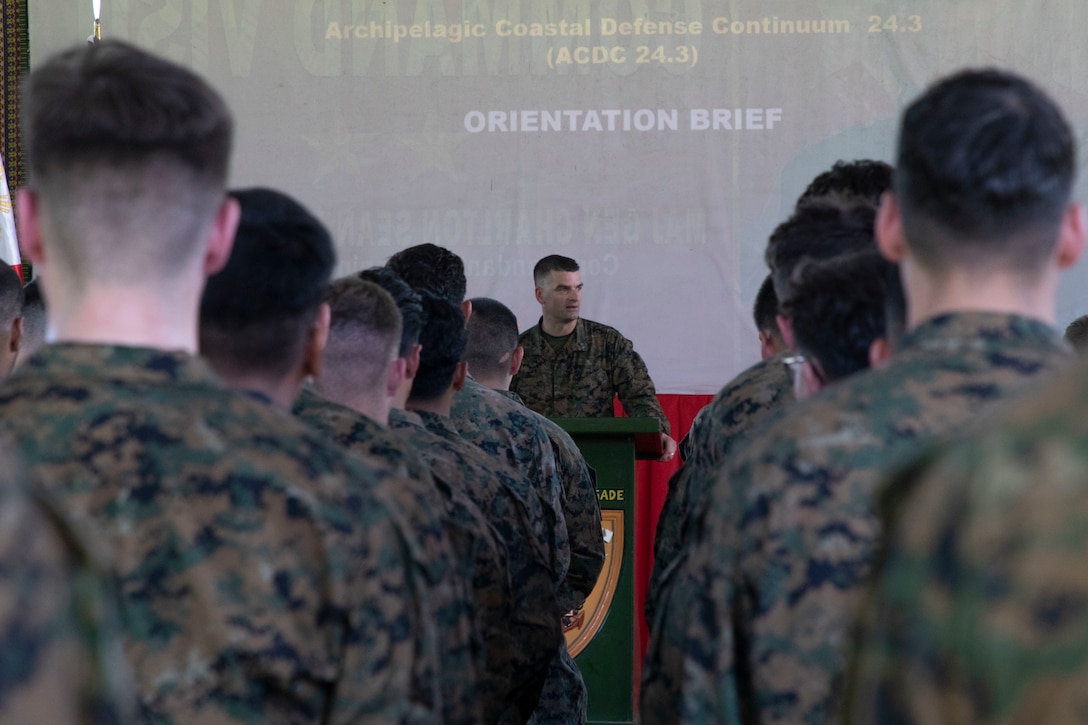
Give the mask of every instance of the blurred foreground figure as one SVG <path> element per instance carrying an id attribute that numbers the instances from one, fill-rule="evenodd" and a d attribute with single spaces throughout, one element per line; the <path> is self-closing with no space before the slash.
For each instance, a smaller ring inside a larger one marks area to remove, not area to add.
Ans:
<path id="1" fill-rule="evenodd" d="M 115 596 L 96 552 L 48 500 L 28 493 L 23 485 L 21 466 L 7 445 L 0 445 L 0 645 L 4 654 L 0 670 L 0 723 L 55 723 L 59 725 L 99 725 L 133 722 L 136 704 L 130 673 L 123 659 Z"/>
<path id="2" fill-rule="evenodd" d="M 1069 203 L 1076 157 L 1072 132 L 1056 106 L 1029 82 L 1005 72 L 986 70 L 957 73 L 934 86 L 906 110 L 901 127 L 893 193 L 885 194 L 876 225 L 877 244 L 885 257 L 899 264 L 908 303 L 907 332 L 885 366 L 853 375 L 789 409 L 760 428 L 724 464 L 714 482 L 706 511 L 662 604 L 644 672 L 641 722 L 827 722 L 836 710 L 836 684 L 844 674 L 849 633 L 881 539 L 874 503 L 883 475 L 937 437 L 961 427 L 987 407 L 1024 390 L 1031 381 L 1067 365 L 1072 354 L 1053 326 L 1058 273 L 1076 260 L 1084 243 L 1083 209 Z"/>
<path id="3" fill-rule="evenodd" d="M 789 324 L 777 308 L 790 293 L 793 270 L 803 261 L 826 259 L 872 247 L 872 227 L 864 208 L 874 206 L 891 184 L 892 167 L 882 161 L 864 160 L 840 161 L 814 179 L 798 199 L 794 214 L 805 206 L 808 219 L 802 226 L 808 233 L 781 234 L 787 227 L 779 226 L 768 240 L 764 256 L 770 270 L 771 292 L 775 299 L 774 317 L 784 347 L 777 355 L 764 358 L 729 381 L 696 417 L 685 440 L 684 465 L 673 474 L 656 529 L 654 543 L 654 563 L 644 605 L 647 622 L 652 628 L 667 573 L 680 556 L 703 509 L 716 468 L 744 436 L 773 414 L 794 402 L 792 373 L 784 361 L 793 345 L 784 338 Z M 759 329 L 767 327 L 765 307 L 757 302 L 755 312 Z M 844 224 L 835 207 L 856 219 L 858 225 Z"/>
<path id="4" fill-rule="evenodd" d="M 314 489 L 345 484 L 317 466 L 307 446 L 280 432 L 285 418 L 245 393 L 230 390 L 197 355 L 198 304 L 206 278 L 226 264 L 239 215 L 237 203 L 224 195 L 233 124 L 225 103 L 204 81 L 189 71 L 122 42 L 107 41 L 66 52 L 35 66 L 24 88 L 22 125 L 27 137 L 30 183 L 17 193 L 22 243 L 38 271 L 47 300 L 51 342 L 15 373 L 0 392 L 0 418 L 22 453 L 31 478 L 103 550 L 119 589 L 125 654 L 136 679 L 141 721 L 163 723 L 403 722 L 427 716 L 411 700 L 408 673 L 381 669 L 413 645 L 395 607 L 357 609 L 344 582 L 351 563 L 338 557 L 330 535 L 353 524 L 347 511 L 322 499 Z M 406 587 L 399 572 L 384 582 L 391 593 Z"/>

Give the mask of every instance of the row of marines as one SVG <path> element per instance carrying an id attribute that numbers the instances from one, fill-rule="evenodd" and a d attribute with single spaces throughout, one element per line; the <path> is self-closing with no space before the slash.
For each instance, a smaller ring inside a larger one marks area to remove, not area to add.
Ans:
<path id="1" fill-rule="evenodd" d="M 1059 272 L 1073 265 L 1085 246 L 1085 210 L 1072 200 L 1077 157 L 1073 131 L 1057 105 L 1029 80 L 1001 70 L 965 70 L 933 83 L 902 115 L 894 168 L 880 162 L 841 163 L 816 179 L 766 245 L 771 284 L 756 305 L 766 357 L 725 386 L 694 423 L 681 449 L 686 461 L 672 480 L 655 541 L 656 561 L 645 609 L 652 633 L 641 680 L 641 722 L 647 723 L 1084 723 L 1088 709 L 1088 576 L 1083 561 L 1088 552 L 1088 372 L 1053 325 Z"/>
<path id="2" fill-rule="evenodd" d="M 507 393 L 518 329 L 509 310 L 491 300 L 467 301 L 463 262 L 433 244 L 401 250 L 382 267 L 331 280 L 336 254 L 327 228 L 297 201 L 270 189 L 225 190 L 232 139 L 232 116 L 223 100 L 194 73 L 124 43 L 107 41 L 61 54 L 35 67 L 22 93 L 29 180 L 16 197 L 21 239 L 48 304 L 48 342 L 0 386 L 4 456 L 0 538 L 0 581 L 5 653 L 0 670 L 0 722 L 281 723 L 579 723 L 585 720 L 586 688 L 564 642 L 561 618 L 581 606 L 601 570 L 605 551 L 592 473 L 566 433 Z"/>

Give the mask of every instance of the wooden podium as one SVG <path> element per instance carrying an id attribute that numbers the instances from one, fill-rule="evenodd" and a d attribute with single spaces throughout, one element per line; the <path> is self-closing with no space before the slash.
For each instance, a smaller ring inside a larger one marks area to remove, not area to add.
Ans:
<path id="1" fill-rule="evenodd" d="M 571 435 L 588 463 L 595 471 L 605 539 L 606 559 L 596 586 L 577 618 L 565 625 L 568 647 L 583 674 L 588 690 L 588 724 L 634 723 L 640 669 L 636 607 L 634 592 L 636 525 L 635 458 L 656 458 L 659 454 L 658 421 L 648 418 L 554 418 L 555 422 Z"/>

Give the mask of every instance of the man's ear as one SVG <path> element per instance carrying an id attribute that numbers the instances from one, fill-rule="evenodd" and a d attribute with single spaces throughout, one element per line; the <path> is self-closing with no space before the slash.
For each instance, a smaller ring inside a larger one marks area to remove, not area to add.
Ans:
<path id="1" fill-rule="evenodd" d="M 796 349 L 792 327 L 792 320 L 781 315 L 777 315 L 776 320 L 787 349 L 792 350 Z"/>
<path id="2" fill-rule="evenodd" d="M 407 367 L 408 363 L 405 357 L 396 357 L 390 364 L 387 373 L 387 383 L 386 393 L 388 397 L 392 397 L 396 395 L 401 385 L 407 378 Z"/>
<path id="3" fill-rule="evenodd" d="M 537 302 L 542 305 L 545 303 L 544 296 L 544 292 L 543 288 L 539 287 L 535 287 L 535 297 Z"/>
<path id="4" fill-rule="evenodd" d="M 456 392 L 462 390 L 467 374 L 467 364 L 463 361 L 458 363 L 455 369 L 452 382 L 452 389 Z"/>
<path id="5" fill-rule="evenodd" d="M 1061 222 L 1056 250 L 1056 259 L 1059 269 L 1066 269 L 1074 265 L 1084 250 L 1086 226 L 1085 210 L 1082 204 L 1073 204 L 1066 210 Z"/>
<path id="6" fill-rule="evenodd" d="M 882 367 L 887 360 L 891 357 L 893 351 L 889 342 L 884 338 L 877 338 L 871 342 L 868 355 L 870 368 L 877 368 Z"/>
<path id="7" fill-rule="evenodd" d="M 405 368 L 405 379 L 414 379 L 419 369 L 422 344 L 416 343 L 411 348 L 405 358 L 406 363 Z"/>
<path id="8" fill-rule="evenodd" d="M 760 352 L 761 360 L 766 360 L 772 357 L 776 354 L 775 341 L 773 337 L 762 331 L 758 333 L 760 344 Z"/>
<path id="9" fill-rule="evenodd" d="M 903 233 L 901 212 L 896 198 L 892 192 L 887 191 L 882 194 L 880 207 L 876 216 L 875 233 L 878 250 L 887 259 L 892 262 L 899 263 L 903 261 L 907 250 L 905 237 Z"/>
<path id="10" fill-rule="evenodd" d="M 36 191 L 27 187 L 17 189 L 15 201 L 18 218 L 18 230 L 19 244 L 22 254 L 35 265 L 41 265 L 45 259 L 45 255 L 42 243 L 40 199 Z"/>
<path id="11" fill-rule="evenodd" d="M 328 304 L 323 303 L 319 306 L 316 318 L 308 333 L 302 364 L 302 375 L 316 377 L 320 376 L 322 355 L 327 342 L 331 320 L 331 309 Z"/>
<path id="12" fill-rule="evenodd" d="M 227 195 L 219 206 L 209 234 L 204 260 L 204 274 L 209 277 L 221 270 L 229 260 L 241 213 L 239 201 Z"/>
<path id="13" fill-rule="evenodd" d="M 466 299 L 462 301 L 462 302 L 460 307 L 466 324 L 467 326 L 468 321 L 471 316 L 472 312 L 472 303 L 470 299 Z"/>
<path id="14" fill-rule="evenodd" d="M 517 375 L 520 369 L 524 356 L 524 348 L 519 345 L 514 350 L 511 357 L 511 362 L 509 370 L 509 374 L 511 377 Z"/>

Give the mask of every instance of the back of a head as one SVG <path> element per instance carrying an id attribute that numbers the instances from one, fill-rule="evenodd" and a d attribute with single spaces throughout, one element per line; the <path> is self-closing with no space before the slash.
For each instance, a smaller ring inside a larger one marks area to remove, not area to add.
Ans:
<path id="1" fill-rule="evenodd" d="M 232 119 L 225 102 L 208 84 L 191 71 L 124 42 L 110 40 L 60 53 L 34 68 L 24 86 L 21 122 L 26 141 L 30 185 L 39 195 L 41 214 L 49 220 L 52 260 L 80 277 L 150 279 L 167 278 L 202 255 L 201 241 L 213 220 L 224 193 L 232 140 Z"/>
<path id="2" fill-rule="evenodd" d="M 409 400 L 431 400 L 439 397 L 450 389 L 457 366 L 461 361 L 466 339 L 465 320 L 460 308 L 444 299 L 423 294 L 422 301 L 425 320 L 420 339 L 422 347 L 419 368 L 413 382 Z"/>
<path id="3" fill-rule="evenodd" d="M 881 195 L 892 188 L 893 167 L 882 161 L 863 159 L 848 162 L 842 160 L 835 162 L 832 168 L 816 176 L 797 200 L 798 206 L 818 198 L 828 196 L 840 196 L 861 198 L 876 206 L 880 205 Z"/>
<path id="4" fill-rule="evenodd" d="M 934 270 L 952 265 L 973 268 L 999 268 L 1026 275 L 1042 269 L 1054 248 L 1061 219 L 1068 204 L 1075 175 L 1076 151 L 1073 133 L 1058 107 L 1031 82 L 1008 72 L 990 69 L 963 71 L 938 82 L 907 108 L 903 115 L 898 144 L 895 191 L 908 244 L 921 263 Z"/>
<path id="5" fill-rule="evenodd" d="M 472 299 L 472 313 L 467 324 L 467 340 L 463 358 L 468 366 L 469 373 L 478 378 L 500 378 L 508 374 L 514 353 L 518 345 L 518 326 L 515 314 L 501 302 L 490 298 L 481 297 Z"/>
<path id="6" fill-rule="evenodd" d="M 425 292 L 457 305 L 461 304 L 465 299 L 467 284 L 463 262 L 459 256 L 444 248 L 430 243 L 426 243 L 404 249 L 390 257 L 385 266 L 393 270 L 410 286 L 418 292 Z"/>
<path id="7" fill-rule="evenodd" d="M 847 253 L 875 249 L 874 228 L 877 208 L 860 198 L 824 197 L 800 205 L 789 218 L 775 229 L 768 242 L 765 259 L 771 270 L 774 288 L 780 306 L 791 297 L 791 280 L 794 268 L 803 260 L 823 260 Z"/>
<path id="8" fill-rule="evenodd" d="M 408 356 L 412 347 L 418 344 L 424 320 L 423 309 L 420 294 L 410 287 L 398 274 L 388 267 L 372 267 L 357 273 L 358 278 L 376 284 L 389 293 L 397 307 L 401 318 L 401 337 L 398 352 L 399 358 Z"/>
<path id="9" fill-rule="evenodd" d="M 330 399 L 342 400 L 351 392 L 383 393 L 387 383 L 389 364 L 397 357 L 401 334 L 401 316 L 391 295 L 378 285 L 355 276 L 333 280 L 327 288 L 322 300 L 330 306 L 331 316 L 329 333 L 323 356 L 322 370 L 318 380 L 318 389 Z"/>
<path id="10" fill-rule="evenodd" d="M 33 279 L 23 287 L 23 335 L 20 347 L 19 360 L 24 360 L 30 356 L 44 344 L 46 328 L 46 311 L 45 302 L 38 279 Z"/>
<path id="11" fill-rule="evenodd" d="M 574 259 L 560 255 L 549 255 L 539 260 L 534 266 L 533 274 L 535 286 L 542 287 L 548 275 L 553 272 L 576 272 L 580 271 L 579 264 Z"/>
<path id="12" fill-rule="evenodd" d="M 8 329 L 15 320 L 23 315 L 24 301 L 24 287 L 18 274 L 10 267 L 5 264 L 0 264 L 0 327 Z"/>
<path id="13" fill-rule="evenodd" d="M 200 313 L 200 349 L 218 370 L 237 373 L 260 372 L 278 375 L 286 374 L 299 364 L 312 326 L 335 263 L 335 253 L 331 236 L 323 224 L 298 202 L 282 193 L 267 189 L 249 189 L 231 192 L 241 205 L 241 216 L 230 259 L 220 272 L 209 279 L 202 298 Z"/>
<path id="14" fill-rule="evenodd" d="M 1083 315 L 1072 321 L 1067 327 L 1064 334 L 1064 338 L 1068 342 L 1075 348 L 1078 353 L 1083 354 L 1088 351 L 1088 315 Z"/>
<path id="15" fill-rule="evenodd" d="M 886 336 L 887 329 L 886 310 L 887 286 L 897 266 L 885 259 L 874 249 L 820 261 L 804 261 L 795 271 L 792 288 L 794 297 L 784 306 L 791 317 L 796 346 L 802 354 L 817 361 L 829 381 L 835 381 L 868 367 L 870 347 L 873 341 Z"/>
<path id="16" fill-rule="evenodd" d="M 770 336 L 776 337 L 780 335 L 777 323 L 777 318 L 779 311 L 778 300 L 774 289 L 772 277 L 768 275 L 758 290 L 753 307 L 753 319 L 758 331 Z"/>

